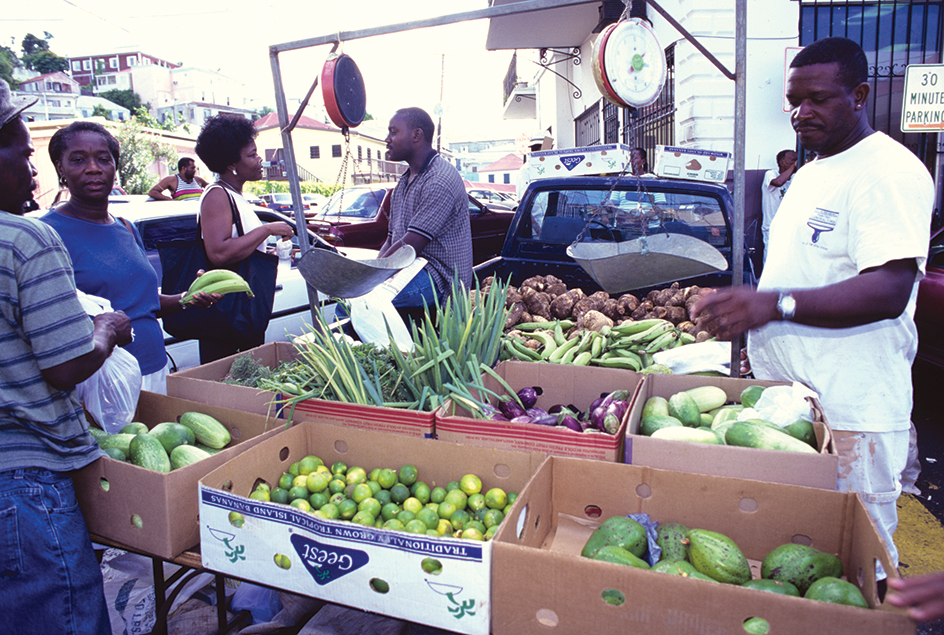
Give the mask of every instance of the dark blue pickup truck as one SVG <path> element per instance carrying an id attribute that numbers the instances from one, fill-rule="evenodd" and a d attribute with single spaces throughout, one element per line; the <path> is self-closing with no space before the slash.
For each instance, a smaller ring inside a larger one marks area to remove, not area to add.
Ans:
<path id="1" fill-rule="evenodd" d="M 723 256 L 723 263 L 715 253 L 715 262 L 722 266 L 688 276 L 683 252 L 680 259 L 669 258 L 658 263 L 667 262 L 665 281 L 705 287 L 729 286 L 732 278 L 732 223 L 734 204 L 729 191 L 721 185 L 702 182 L 650 178 L 594 176 L 576 176 L 534 180 L 525 192 L 510 226 L 500 255 L 475 267 L 476 276 L 481 281 L 491 275 L 517 286 L 530 277 L 552 275 L 564 282 L 568 288 L 580 287 L 587 294 L 606 289 L 568 254 L 568 247 L 579 251 L 588 244 L 598 243 L 601 248 L 616 250 L 619 243 L 630 244 L 634 241 L 682 235 L 674 244 L 692 246 L 701 254 L 709 245 Z M 645 252 L 610 264 L 624 283 L 618 292 L 651 288 L 652 271 L 641 273 L 656 261 L 647 259 Z M 745 256 L 745 284 L 754 282 L 749 259 Z M 635 285 L 637 269 L 640 283 Z"/>

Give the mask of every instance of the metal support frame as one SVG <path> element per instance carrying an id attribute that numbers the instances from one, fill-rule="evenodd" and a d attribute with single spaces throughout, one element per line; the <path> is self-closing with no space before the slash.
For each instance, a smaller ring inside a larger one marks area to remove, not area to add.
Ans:
<path id="1" fill-rule="evenodd" d="M 553 64 L 570 61 L 576 66 L 581 64 L 580 47 L 575 47 L 568 51 L 562 51 L 551 48 L 544 48 L 540 49 L 540 53 L 539 62 L 533 62 L 560 78 L 574 88 L 573 99 L 579 99 L 583 96 L 580 88 L 570 80 L 562 74 L 549 67 Z M 561 57 L 558 59 L 549 59 L 548 52 Z"/>
<path id="2" fill-rule="evenodd" d="M 297 166 L 291 132 L 317 85 L 316 79 L 294 119 L 289 119 L 287 104 L 279 59 L 279 53 L 328 44 L 337 45 L 344 41 L 475 20 L 527 13 L 550 9 L 595 3 L 600 0 L 526 0 L 498 6 L 414 21 L 332 34 L 270 46 L 269 53 L 286 165 L 295 212 L 296 225 L 300 236 L 304 235 L 307 225 L 303 210 Z M 735 206 L 732 254 L 734 274 L 732 285 L 739 286 L 743 284 L 743 272 L 745 197 L 745 168 L 746 60 L 746 0 L 736 0 L 735 19 L 735 72 L 730 71 L 688 31 L 654 0 L 645 0 L 656 11 L 715 66 L 726 77 L 735 81 L 734 179 L 734 196 Z M 740 346 L 732 343 L 731 360 L 731 376 L 739 375 Z M 308 286 L 313 324 L 316 323 L 317 293 Z M 299 240 L 303 256 L 311 248 L 307 240 Z"/>

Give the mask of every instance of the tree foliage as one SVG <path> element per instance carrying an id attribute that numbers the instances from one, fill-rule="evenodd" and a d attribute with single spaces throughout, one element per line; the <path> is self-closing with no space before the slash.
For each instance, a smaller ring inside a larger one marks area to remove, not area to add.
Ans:
<path id="1" fill-rule="evenodd" d="M 7 83 L 13 91 L 17 88 L 18 84 L 13 77 L 14 68 L 19 65 L 19 61 L 15 52 L 10 47 L 0 47 L 0 78 L 7 82 Z"/>
<path id="2" fill-rule="evenodd" d="M 66 71 L 69 67 L 67 59 L 59 56 L 50 50 L 49 40 L 53 37 L 50 33 L 44 31 L 44 38 L 40 38 L 30 33 L 25 36 L 21 43 L 22 51 L 21 62 L 27 69 L 36 71 L 43 74 L 59 71 Z"/>
<path id="3" fill-rule="evenodd" d="M 97 94 L 101 97 L 128 109 L 130 112 L 135 113 L 142 104 L 139 96 L 130 89 L 125 90 L 113 89 Z"/>
<path id="4" fill-rule="evenodd" d="M 121 148 L 118 168 L 119 178 L 122 186 L 129 194 L 146 194 L 157 179 L 152 173 L 152 165 L 157 161 L 163 161 L 173 165 L 177 160 L 177 152 L 173 146 L 162 141 L 160 136 L 151 131 L 145 121 L 151 116 L 143 117 L 142 112 L 147 113 L 146 109 L 139 107 L 132 117 L 120 125 L 116 136 Z"/>
<path id="5" fill-rule="evenodd" d="M 111 114 L 110 110 L 100 104 L 95 104 L 93 108 L 91 115 L 93 117 L 103 117 L 108 120 L 111 120 Z"/>

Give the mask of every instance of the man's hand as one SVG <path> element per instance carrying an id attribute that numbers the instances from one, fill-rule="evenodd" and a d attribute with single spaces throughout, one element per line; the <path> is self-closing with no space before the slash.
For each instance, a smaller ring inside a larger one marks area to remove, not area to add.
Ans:
<path id="1" fill-rule="evenodd" d="M 886 601 L 893 606 L 902 607 L 908 607 L 908 615 L 917 621 L 931 621 L 944 617 L 944 572 L 937 572 L 909 578 L 893 579 L 888 579 L 888 586 L 890 590 L 886 597 Z"/>
<path id="2" fill-rule="evenodd" d="M 106 342 L 106 345 L 110 344 L 109 351 L 115 346 L 123 346 L 131 342 L 132 338 L 130 318 L 122 311 L 113 311 L 99 314 L 93 318 L 96 339 L 100 337 Z"/>
<path id="3" fill-rule="evenodd" d="M 744 288 L 725 288 L 703 296 L 698 301 L 693 308 L 698 330 L 704 330 L 723 340 L 733 340 L 750 330 L 756 329 L 772 321 L 779 319 L 777 308 L 778 294 L 769 292 L 760 292 Z"/>
<path id="4" fill-rule="evenodd" d="M 99 314 L 93 318 L 93 350 L 81 356 L 41 371 L 44 378 L 50 385 L 61 390 L 69 390 L 91 376 L 103 365 L 115 346 L 129 344 L 132 340 L 130 319 L 121 310 Z"/>

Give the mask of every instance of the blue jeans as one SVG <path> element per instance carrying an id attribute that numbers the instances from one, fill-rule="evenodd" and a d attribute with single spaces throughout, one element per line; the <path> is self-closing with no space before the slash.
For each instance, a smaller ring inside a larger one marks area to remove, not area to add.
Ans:
<path id="1" fill-rule="evenodd" d="M 399 308 L 411 308 L 416 307 L 423 308 L 425 299 L 426 306 L 434 309 L 436 301 L 436 290 L 431 277 L 425 270 L 420 270 L 394 298 L 392 301 L 393 306 Z"/>
<path id="2" fill-rule="evenodd" d="M 104 593 L 102 573 L 90 540 L 86 524 L 76 499 L 73 483 L 69 475 L 42 469 L 20 469 L 0 472 L 0 617 L 3 632 L 20 635 L 112 634 Z"/>

